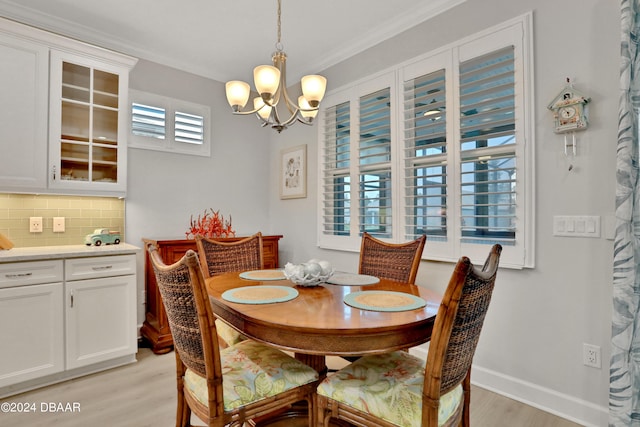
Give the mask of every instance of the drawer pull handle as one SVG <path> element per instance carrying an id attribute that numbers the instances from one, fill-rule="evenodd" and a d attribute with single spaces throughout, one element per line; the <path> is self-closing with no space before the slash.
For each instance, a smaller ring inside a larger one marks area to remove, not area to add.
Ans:
<path id="1" fill-rule="evenodd" d="M 73 290 L 71 290 L 70 293 L 70 308 L 73 308 L 74 306 L 74 297 Z"/>
<path id="2" fill-rule="evenodd" d="M 108 270 L 112 268 L 112 265 L 107 265 L 109 266 L 93 267 L 91 268 L 95 271 L 99 271 Z"/>
<path id="3" fill-rule="evenodd" d="M 9 274 L 5 274 L 5 277 L 9 279 L 17 279 L 32 276 L 32 275 L 31 271 L 30 273 L 25 273 Z"/>

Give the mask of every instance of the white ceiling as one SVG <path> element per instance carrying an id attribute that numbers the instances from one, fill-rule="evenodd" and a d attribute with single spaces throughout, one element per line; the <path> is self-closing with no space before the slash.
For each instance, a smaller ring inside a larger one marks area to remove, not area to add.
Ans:
<path id="1" fill-rule="evenodd" d="M 260 64 L 270 64 L 277 39 L 277 0 L 0 0 L 0 15 L 87 42 L 221 81 L 236 79 L 251 81 L 253 68 Z M 466 0 L 282 0 L 282 33 L 281 40 L 288 57 L 287 69 L 289 83 L 303 75 L 316 73 L 332 65 L 461 3 Z"/>

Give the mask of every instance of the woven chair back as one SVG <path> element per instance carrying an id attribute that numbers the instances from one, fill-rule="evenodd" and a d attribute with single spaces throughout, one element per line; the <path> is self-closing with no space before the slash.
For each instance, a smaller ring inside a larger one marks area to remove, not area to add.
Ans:
<path id="1" fill-rule="evenodd" d="M 361 246 L 359 268 L 359 273 L 411 284 L 415 284 L 418 269 L 426 239 L 425 235 L 413 241 L 397 244 L 387 243 L 373 237 L 365 232 L 362 237 Z"/>
<path id="2" fill-rule="evenodd" d="M 262 235 L 260 232 L 239 241 L 231 242 L 221 241 L 200 236 L 196 236 L 196 242 L 201 263 L 205 276 L 209 277 L 228 272 L 254 270 L 264 268 L 262 239 Z"/>
<path id="3" fill-rule="evenodd" d="M 425 377 L 425 393 L 433 393 L 434 399 L 451 390 L 463 381 L 470 369 L 494 287 L 501 251 L 501 245 L 494 245 L 482 269 L 476 268 L 467 257 L 462 257 L 457 263 L 437 315 L 427 360 L 427 371 Z"/>
<path id="4" fill-rule="evenodd" d="M 196 297 L 201 297 L 197 293 L 203 291 L 195 288 L 204 282 L 198 263 L 197 254 L 190 249 L 178 262 L 168 266 L 164 264 L 156 248 L 151 245 L 148 249 L 150 254 L 150 258 L 156 278 L 157 283 L 165 309 L 173 339 L 174 345 L 184 365 L 201 376 L 206 377 L 205 351 Z M 214 330 L 216 326 L 210 325 Z"/>

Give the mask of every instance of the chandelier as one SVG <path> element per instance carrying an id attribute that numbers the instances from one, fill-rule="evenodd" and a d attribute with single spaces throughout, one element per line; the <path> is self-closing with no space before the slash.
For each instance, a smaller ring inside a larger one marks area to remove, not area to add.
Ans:
<path id="1" fill-rule="evenodd" d="M 273 55 L 272 60 L 273 65 L 259 65 L 254 70 L 254 84 L 259 95 L 253 99 L 253 109 L 246 111 L 242 111 L 248 101 L 251 94 L 251 89 L 248 83 L 241 81 L 230 81 L 226 83 L 226 96 L 234 114 L 245 115 L 256 114 L 263 127 L 268 126 L 280 132 L 296 122 L 311 125 L 318 112 L 320 102 L 324 95 L 326 87 L 326 78 L 319 75 L 308 75 L 301 78 L 302 95 L 298 98 L 298 104 L 292 102 L 287 92 L 286 77 L 286 57 L 281 40 L 281 0 L 278 0 L 277 21 L 277 36 L 276 51 Z"/>

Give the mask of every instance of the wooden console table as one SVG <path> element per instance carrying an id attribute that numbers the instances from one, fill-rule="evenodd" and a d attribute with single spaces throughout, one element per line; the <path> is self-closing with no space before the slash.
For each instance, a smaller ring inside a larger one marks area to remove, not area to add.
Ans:
<path id="1" fill-rule="evenodd" d="M 146 298 L 145 319 L 140 331 L 141 336 L 150 343 L 152 351 L 157 354 L 167 353 L 173 349 L 173 341 L 165 311 L 161 299 L 152 267 L 150 262 L 148 253 L 145 249 L 145 290 Z M 145 245 L 149 243 L 154 244 L 158 249 L 159 253 L 166 264 L 171 264 L 176 262 L 190 249 L 197 251 L 195 240 L 187 239 L 152 239 L 142 238 Z M 263 253 L 265 268 L 279 268 L 278 249 L 278 242 L 282 235 L 263 235 Z M 230 242 L 239 240 L 244 237 L 219 239 Z"/>

